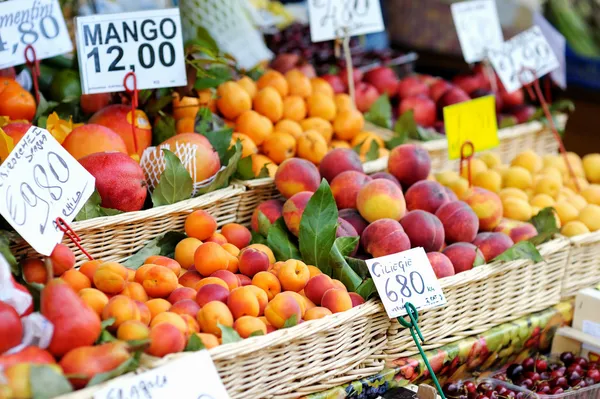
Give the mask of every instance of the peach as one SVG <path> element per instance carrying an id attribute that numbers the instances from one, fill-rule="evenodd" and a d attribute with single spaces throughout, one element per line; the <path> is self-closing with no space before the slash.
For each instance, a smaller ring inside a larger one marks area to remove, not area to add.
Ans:
<path id="1" fill-rule="evenodd" d="M 269 263 L 272 264 L 276 262 L 276 260 L 272 251 L 269 247 L 263 244 L 251 244 L 245 249 L 256 249 L 266 254 L 269 260 Z"/>
<path id="2" fill-rule="evenodd" d="M 93 277 L 95 272 L 100 265 L 105 262 L 98 260 L 94 260 L 92 261 L 87 261 L 82 264 L 79 268 L 79 271 L 86 275 L 93 283 Z"/>
<path id="3" fill-rule="evenodd" d="M 332 313 L 328 308 L 318 306 L 307 310 L 304 316 L 304 320 L 307 320 L 305 321 L 320 319 L 326 316 L 331 315 L 332 315 Z"/>
<path id="4" fill-rule="evenodd" d="M 151 318 L 152 320 L 159 314 L 168 311 L 172 305 L 167 300 L 160 298 L 155 298 L 157 299 L 152 299 L 146 302 L 145 304 L 148 308 L 150 312 Z"/>
<path id="5" fill-rule="evenodd" d="M 125 287 L 126 283 L 128 280 L 128 273 L 126 268 L 117 262 L 107 262 L 100 265 L 95 272 L 93 278 L 94 286 L 107 294 L 116 294 L 122 291 Z"/>
<path id="6" fill-rule="evenodd" d="M 503 206 L 502 201 L 496 193 L 479 187 L 473 187 L 470 193 L 466 197 L 464 201 L 468 204 L 475 213 L 479 220 L 479 228 L 484 231 L 491 231 L 501 222 L 503 214 Z"/>
<path id="7" fill-rule="evenodd" d="M 225 236 L 219 233 L 213 233 L 209 238 L 204 241 L 205 242 L 213 242 L 218 244 L 221 245 L 228 243 L 228 242 Z"/>
<path id="8" fill-rule="evenodd" d="M 374 257 L 379 257 L 404 251 L 410 249 L 411 244 L 409 239 L 400 223 L 392 219 L 381 219 L 370 224 L 363 232 L 361 236 L 361 243 L 364 250 Z"/>
<path id="9" fill-rule="evenodd" d="M 369 176 L 373 179 L 384 179 L 389 180 L 396 184 L 400 189 L 402 189 L 401 185 L 398 179 L 391 174 L 387 172 L 378 172 L 371 175 Z"/>
<path id="10" fill-rule="evenodd" d="M 193 317 L 196 317 L 197 313 L 200 309 L 200 307 L 197 302 L 193 299 L 184 299 L 179 301 L 172 305 L 169 311 L 180 315 L 187 314 Z"/>
<path id="11" fill-rule="evenodd" d="M 148 295 L 145 290 L 143 286 L 139 283 L 135 282 L 128 282 L 123 290 L 119 295 L 124 295 L 129 297 L 134 300 L 142 302 L 146 302 L 148 299 Z"/>
<path id="12" fill-rule="evenodd" d="M 445 237 L 444 227 L 439 219 L 433 214 L 420 209 L 408 212 L 400 222 L 411 243 L 411 248 L 422 247 L 427 252 L 440 251 L 444 243 Z"/>
<path id="13" fill-rule="evenodd" d="M 365 184 L 360 190 L 357 196 L 357 208 L 363 218 L 370 222 L 373 222 L 381 219 L 388 218 L 395 220 L 400 220 L 404 215 L 406 211 L 406 203 L 402 192 L 395 184 L 388 180 L 380 179 L 376 179 Z"/>
<path id="14" fill-rule="evenodd" d="M 193 288 L 183 286 L 185 287 L 178 288 L 173 291 L 169 296 L 167 299 L 171 304 L 175 304 L 175 303 L 184 299 L 195 299 L 197 294 L 197 293 Z"/>
<path id="15" fill-rule="evenodd" d="M 299 192 L 306 191 L 314 192 L 318 189 L 320 182 L 320 175 L 316 166 L 312 163 L 306 160 L 298 158 L 292 158 L 286 160 L 279 165 L 275 177 L 275 184 L 280 193 L 287 199 Z"/>
<path id="16" fill-rule="evenodd" d="M 150 336 L 150 344 L 145 352 L 151 356 L 162 357 L 172 353 L 182 352 L 185 347 L 186 343 L 185 335 L 175 326 L 169 323 L 160 323 L 151 328 L 149 338 Z"/>
<path id="17" fill-rule="evenodd" d="M 426 211 L 430 213 L 434 213 L 443 205 L 451 201 L 450 200 L 444 187 L 438 182 L 427 180 L 423 180 L 412 185 L 406 192 L 405 197 L 407 209 L 410 211 L 418 209 Z"/>
<path id="18" fill-rule="evenodd" d="M 293 296 L 287 295 L 284 293 L 280 293 L 275 296 L 272 301 L 267 304 L 265 311 L 265 316 L 270 324 L 277 329 L 282 328 L 287 320 L 294 316 L 295 316 L 297 321 L 301 319 L 302 315 L 300 305 Z"/>
<path id="19" fill-rule="evenodd" d="M 304 289 L 310 277 L 310 273 L 306 264 L 301 261 L 293 259 L 291 259 L 284 262 L 279 271 L 278 276 L 283 290 L 288 291 L 298 292 Z"/>
<path id="20" fill-rule="evenodd" d="M 198 272 L 194 270 L 191 270 L 184 273 L 184 274 L 179 277 L 179 284 L 180 284 L 184 287 L 188 287 L 193 289 L 198 282 L 202 279 L 202 277 Z"/>
<path id="21" fill-rule="evenodd" d="M 447 256 L 440 252 L 430 252 L 426 254 L 430 263 L 435 274 L 438 279 L 455 275 L 453 264 Z"/>
<path id="22" fill-rule="evenodd" d="M 127 320 L 121 324 L 117 330 L 117 339 L 125 341 L 138 340 L 143 340 L 149 338 L 150 334 L 150 330 L 147 325 L 140 321 L 136 320 Z"/>
<path id="23" fill-rule="evenodd" d="M 152 317 L 152 315 L 149 308 L 145 303 L 138 301 L 134 301 L 140 312 L 140 321 L 146 325 L 149 325 Z"/>
<path id="24" fill-rule="evenodd" d="M 56 278 L 61 275 L 68 270 L 74 268 L 76 260 L 75 256 L 71 249 L 65 245 L 58 243 L 55 247 L 49 257 L 52 264 L 53 273 Z"/>
<path id="25" fill-rule="evenodd" d="M 313 193 L 309 191 L 303 191 L 293 195 L 284 203 L 282 215 L 285 223 L 291 233 L 298 237 L 299 234 L 300 224 L 304 210 Z"/>
<path id="26" fill-rule="evenodd" d="M 227 270 L 219 270 L 215 272 L 209 277 L 214 277 L 222 279 L 227 285 L 230 291 L 240 286 L 239 280 L 237 278 L 235 274 Z"/>
<path id="27" fill-rule="evenodd" d="M 221 285 L 215 284 L 208 284 L 201 287 L 198 291 L 196 297 L 196 301 L 199 306 L 202 307 L 206 304 L 213 301 L 219 301 L 225 303 L 227 303 L 230 291 Z"/>
<path id="28" fill-rule="evenodd" d="M 447 243 L 462 242 L 472 242 L 477 234 L 479 227 L 479 219 L 473 210 L 464 201 L 453 201 L 441 206 L 435 214 L 443 224 L 445 233 L 445 238 Z"/>
<path id="29" fill-rule="evenodd" d="M 260 315 L 260 304 L 257 296 L 250 286 L 246 286 L 235 289 L 231 292 L 227 301 L 227 305 L 234 319 L 237 319 L 242 316 L 247 315 L 256 317 Z"/>
<path id="30" fill-rule="evenodd" d="M 409 187 L 418 181 L 426 179 L 430 173 L 431 167 L 431 160 L 428 151 L 420 146 L 413 144 L 403 144 L 394 148 L 390 153 L 388 163 L 388 168 L 390 173 L 397 178 L 400 183 L 403 187 Z"/>
<path id="31" fill-rule="evenodd" d="M 184 320 L 180 315 L 170 311 L 160 313 L 153 318 L 150 324 L 151 329 L 152 328 L 157 325 L 162 323 L 166 323 L 171 324 L 178 328 L 184 335 L 187 335 L 188 329 L 187 324 Z"/>
<path id="32" fill-rule="evenodd" d="M 175 274 L 175 275 L 179 276 L 181 272 L 181 265 L 175 260 L 165 256 L 155 255 L 156 256 L 151 256 L 145 260 L 144 264 L 151 264 L 163 266 L 168 268 L 172 270 Z"/>
<path id="33" fill-rule="evenodd" d="M 335 288 L 335 286 L 332 280 L 329 276 L 324 274 L 320 274 L 309 279 L 304 289 L 305 294 L 307 298 L 317 305 L 320 305 L 322 298 L 326 291 L 330 289 Z"/>
<path id="34" fill-rule="evenodd" d="M 357 199 L 359 191 L 364 185 L 373 180 L 372 178 L 359 171 L 348 170 L 336 175 L 331 182 L 331 190 L 337 205 L 338 209 L 353 208 L 357 208 Z"/>
<path id="35" fill-rule="evenodd" d="M 281 285 L 279 279 L 273 274 L 267 271 L 263 271 L 256 274 L 252 279 L 252 285 L 256 286 L 264 291 L 267 295 L 269 301 L 273 299 L 275 295 L 281 292 Z"/>
<path id="36" fill-rule="evenodd" d="M 240 286 L 244 286 L 251 285 L 251 278 L 243 274 L 236 274 L 236 276 L 238 279 L 240 283 Z"/>
<path id="37" fill-rule="evenodd" d="M 228 223 L 221 228 L 221 234 L 226 238 L 227 242 L 232 244 L 239 248 L 243 248 L 247 246 L 250 242 L 252 237 L 250 231 L 246 227 L 236 223 Z"/>
<path id="38" fill-rule="evenodd" d="M 322 306 L 328 309 L 333 313 L 339 313 L 348 310 L 352 308 L 352 299 L 347 291 L 336 288 L 334 288 L 325 292 L 321 302 Z"/>
<path id="39" fill-rule="evenodd" d="M 351 299 L 352 303 L 352 307 L 356 307 L 366 302 L 365 301 L 363 297 L 358 294 L 354 292 L 350 292 L 349 295 Z"/>
<path id="40" fill-rule="evenodd" d="M 164 266 L 155 265 L 145 273 L 142 285 L 148 295 L 154 298 L 166 298 L 177 288 L 178 282 L 178 278 L 172 270 Z"/>
<path id="41" fill-rule="evenodd" d="M 363 167 L 360 158 L 356 152 L 350 149 L 337 148 L 331 151 L 323 158 L 319 166 L 319 169 L 321 176 L 331 183 L 334 178 L 343 172 L 350 171 L 360 172 L 363 173 Z"/>
<path id="42" fill-rule="evenodd" d="M 201 310 L 198 312 L 197 317 L 200 327 L 203 332 L 213 334 L 221 338 L 221 331 L 217 324 L 221 324 L 232 328 L 234 320 L 231 312 L 225 304 L 219 301 L 212 301 L 203 306 Z"/>
<path id="43" fill-rule="evenodd" d="M 259 332 L 266 336 L 267 331 L 267 327 L 265 323 L 257 317 L 249 316 L 242 316 L 235 321 L 233 327 L 239 335 L 243 338 L 250 338 L 251 334 Z"/>
<path id="44" fill-rule="evenodd" d="M 196 319 L 196 314 L 192 316 L 186 313 L 184 314 L 180 314 L 180 317 L 183 319 L 187 326 L 187 332 L 186 336 L 188 336 L 195 333 L 199 333 L 200 329 L 199 323 Z"/>
<path id="45" fill-rule="evenodd" d="M 114 331 L 124 322 L 128 320 L 141 320 L 141 315 L 139 309 L 133 299 L 123 295 L 117 295 L 111 298 L 103 310 L 102 315 L 103 321 L 114 317 L 115 321 L 109 328 Z"/>
<path id="46" fill-rule="evenodd" d="M 197 333 L 196 335 L 201 341 L 207 350 L 216 347 L 220 345 L 219 338 L 213 334 L 205 333 Z"/>
<path id="47" fill-rule="evenodd" d="M 267 271 L 270 263 L 268 255 L 261 251 L 257 249 L 248 247 L 241 251 L 239 257 L 239 270 L 244 274 L 251 277 L 258 273 L 263 271 Z"/>
<path id="48" fill-rule="evenodd" d="M 182 268 L 187 269 L 193 268 L 194 264 L 194 257 L 196 249 L 203 243 L 200 240 L 192 237 L 187 237 L 178 243 L 175 248 L 175 260 L 180 264 Z"/>
<path id="49" fill-rule="evenodd" d="M 512 239 L 506 234 L 499 232 L 484 232 L 478 234 L 473 242 L 473 244 L 477 246 L 483 255 L 486 262 L 489 262 L 514 245 Z"/>
<path id="50" fill-rule="evenodd" d="M 484 257 L 480 250 L 473 244 L 464 242 L 457 242 L 446 247 L 442 252 L 445 255 L 450 259 L 454 268 L 456 274 L 466 271 L 471 270 L 474 266 L 483 264 L 485 261 Z"/>
<path id="51" fill-rule="evenodd" d="M 91 288 L 91 282 L 89 278 L 84 274 L 77 270 L 73 269 L 69 269 L 62 274 L 60 278 L 68 284 L 69 284 L 76 293 L 85 288 Z"/>
<path id="52" fill-rule="evenodd" d="M 528 223 L 524 223 L 513 227 L 510 229 L 508 234 L 514 243 L 519 243 L 517 242 L 528 240 L 538 235 L 536 228 L 532 224 Z"/>
<path id="53" fill-rule="evenodd" d="M 249 291 L 253 293 L 256 297 L 259 303 L 259 316 L 262 316 L 264 314 L 264 310 L 269 301 L 269 300 L 268 296 L 266 292 L 260 288 L 254 285 L 251 284 L 245 287 L 248 291 Z"/>
<path id="54" fill-rule="evenodd" d="M 356 231 L 358 235 L 361 235 L 364 230 L 369 224 L 360 214 L 356 209 L 346 208 L 348 209 L 343 209 L 339 211 L 338 217 L 348 222 Z"/>
<path id="55" fill-rule="evenodd" d="M 220 285 L 226 289 L 229 290 L 229 285 L 223 280 L 217 277 L 206 277 L 198 282 L 195 286 L 194 289 L 197 291 L 206 285 L 213 284 Z"/>
<path id="56" fill-rule="evenodd" d="M 352 225 L 344 219 L 338 217 L 338 226 L 336 230 L 336 238 L 343 237 L 358 237 L 359 235 Z M 358 241 L 355 247 L 350 254 L 350 256 L 354 256 L 358 249 Z"/>
<path id="57" fill-rule="evenodd" d="M 227 270 L 230 258 L 232 257 L 229 253 L 218 244 L 213 242 L 206 242 L 198 247 L 194 255 L 194 265 L 197 271 L 203 276 L 209 276 L 217 270 Z"/>
<path id="58" fill-rule="evenodd" d="M 100 317 L 104 308 L 110 299 L 101 291 L 97 289 L 93 288 L 84 288 L 78 292 L 79 297 L 84 301 L 84 303 L 94 310 Z"/>
<path id="59" fill-rule="evenodd" d="M 307 298 L 303 296 L 296 292 L 290 291 L 285 291 L 280 294 L 285 295 L 291 297 L 299 304 L 301 312 L 301 317 L 304 317 L 305 311 L 309 308 L 315 307 L 314 303 Z"/>
<path id="60" fill-rule="evenodd" d="M 190 237 L 203 241 L 207 239 L 216 232 L 217 225 L 215 219 L 207 212 L 203 210 L 196 210 L 187 216 L 184 227 L 186 234 Z"/>
<path id="61" fill-rule="evenodd" d="M 265 216 L 266 216 L 270 223 L 274 223 L 278 218 L 282 216 L 282 211 L 284 202 L 280 200 L 275 199 L 269 200 L 263 202 L 254 210 L 251 221 L 251 227 L 254 232 L 259 232 L 258 219 L 258 213 L 261 212 Z"/>

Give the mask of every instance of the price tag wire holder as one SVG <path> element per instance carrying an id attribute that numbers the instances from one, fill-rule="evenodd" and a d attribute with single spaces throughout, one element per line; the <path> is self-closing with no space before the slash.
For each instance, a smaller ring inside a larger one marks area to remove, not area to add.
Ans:
<path id="1" fill-rule="evenodd" d="M 467 174 L 469 187 L 473 186 L 472 185 L 472 176 L 471 161 L 475 153 L 474 145 L 471 141 L 467 140 L 461 146 L 461 152 L 460 150 L 461 156 L 459 166 L 459 171 L 460 175 L 462 175 L 464 164 L 466 164 L 467 170 Z"/>
<path id="2" fill-rule="evenodd" d="M 35 99 L 38 105 L 40 101 L 39 82 L 40 70 L 39 65 L 39 61 L 37 58 L 36 51 L 32 45 L 27 45 L 24 52 L 26 64 L 30 70 L 32 77 L 33 82 Z"/>
<path id="3" fill-rule="evenodd" d="M 401 316 L 396 318 L 402 327 L 408 328 L 422 358 L 426 366 L 438 392 L 442 399 L 446 399 L 438 380 L 429 362 L 421 345 L 425 341 L 418 325 L 418 312 L 415 306 L 410 302 L 406 302 L 404 306 L 410 320 L 407 320 Z"/>
<path id="4" fill-rule="evenodd" d="M 60 230 L 74 243 L 90 261 L 93 261 L 94 259 L 83 247 L 80 242 L 81 242 L 81 238 L 77 235 L 70 225 L 62 218 L 58 217 L 55 221 L 58 228 Z"/>
<path id="5" fill-rule="evenodd" d="M 136 75 L 134 71 L 130 71 L 125 75 L 123 83 L 125 90 L 130 96 L 132 124 L 132 136 L 134 147 L 134 153 L 137 158 L 138 154 L 138 150 L 137 137 L 135 129 L 136 121 L 135 111 L 137 110 L 138 102 L 138 96 L 137 79 Z M 128 84 L 128 83 L 131 77 L 133 85 L 131 89 Z"/>

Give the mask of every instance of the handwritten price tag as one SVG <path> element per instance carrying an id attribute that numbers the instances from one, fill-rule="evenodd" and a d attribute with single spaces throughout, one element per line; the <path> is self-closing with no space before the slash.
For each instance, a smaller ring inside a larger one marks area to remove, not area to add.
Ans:
<path id="1" fill-rule="evenodd" d="M 94 191 L 95 180 L 52 136 L 48 131 L 38 127 L 32 126 L 0 166 L 0 213 L 21 236 L 38 252 L 43 255 L 49 255 L 63 237 L 63 232 L 58 229 L 55 222 L 56 218 L 60 217 L 68 223 L 72 221 Z"/>
<path id="2" fill-rule="evenodd" d="M 63 15 L 58 0 L 21 0 L 0 3 L 0 69 L 26 63 L 25 54 L 26 45 L 32 45 L 35 49 L 37 59 L 43 59 L 71 52 L 73 48 Z"/>
<path id="3" fill-rule="evenodd" d="M 390 318 L 395 318 L 406 315 L 404 304 L 409 301 L 419 310 L 428 309 L 445 305 L 446 301 L 445 297 L 429 261 L 423 248 L 417 247 L 400 253 L 372 259 L 366 261 L 368 268 L 387 313 Z"/>
<path id="4" fill-rule="evenodd" d="M 94 399 L 138 399 L 142 398 L 163 399 L 212 399 L 228 399 L 229 395 L 222 383 L 210 356 L 205 349 L 185 356 L 177 360 L 172 361 L 164 366 L 145 372 L 129 378 L 117 378 L 106 387 L 94 394 Z"/>
<path id="5" fill-rule="evenodd" d="M 531 82 L 560 67 L 558 60 L 547 40 L 538 26 L 535 26 L 523 32 L 504 43 L 503 47 L 488 50 L 488 57 L 491 63 L 507 91 L 512 92 Z"/>
<path id="6" fill-rule="evenodd" d="M 365 0 L 309 0 L 308 4 L 310 29 L 312 42 L 317 42 L 335 39 L 347 36 L 353 36 L 379 32 L 385 30 L 381 9 L 379 1 Z"/>
<path id="7" fill-rule="evenodd" d="M 451 4 L 451 11 L 465 61 L 469 63 L 473 63 L 483 60 L 486 55 L 486 49 L 502 46 L 504 40 L 502 31 L 497 12 L 496 5 L 494 0 L 474 0 L 456 3 Z"/>
<path id="8" fill-rule="evenodd" d="M 77 32 L 77 43 L 82 89 L 85 94 L 124 91 L 123 80 L 128 71 L 135 71 L 138 89 L 152 89 L 156 88 L 185 86 L 187 82 L 179 8 L 137 12 L 89 16 L 76 18 Z"/>
<path id="9" fill-rule="evenodd" d="M 499 145 L 495 98 L 494 96 L 486 96 L 480 98 L 448 106 L 443 109 L 448 149 L 449 159 L 457 159 L 461 157 L 461 146 L 467 141 L 471 141 L 476 152 L 491 149 Z"/>

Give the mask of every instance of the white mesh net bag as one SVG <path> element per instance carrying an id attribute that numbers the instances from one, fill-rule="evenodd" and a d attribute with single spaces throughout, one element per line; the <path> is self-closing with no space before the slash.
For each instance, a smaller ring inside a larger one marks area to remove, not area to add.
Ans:
<path id="1" fill-rule="evenodd" d="M 262 35 L 253 25 L 247 13 L 247 0 L 179 0 L 183 30 L 184 40 L 194 39 L 197 35 L 197 28 L 202 27 L 207 30 L 222 51 L 231 54 L 242 68 L 250 69 L 262 61 L 269 60 L 274 56 L 264 43 Z"/>

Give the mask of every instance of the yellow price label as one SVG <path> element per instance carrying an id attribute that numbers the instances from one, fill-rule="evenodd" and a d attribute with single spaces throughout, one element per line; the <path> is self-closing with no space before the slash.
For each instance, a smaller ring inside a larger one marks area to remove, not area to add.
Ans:
<path id="1" fill-rule="evenodd" d="M 473 145 L 476 152 L 487 150 L 491 149 L 499 145 L 498 132 L 496 113 L 495 97 L 491 95 L 448 106 L 443 108 L 445 128 L 448 145 L 448 149 L 449 159 L 457 159 L 461 157 L 461 147 L 466 141 L 470 141 Z"/>

